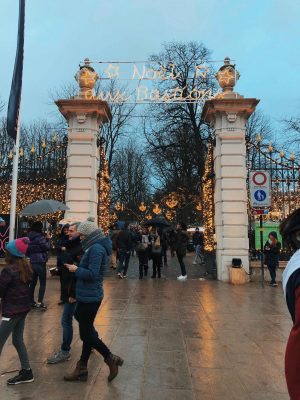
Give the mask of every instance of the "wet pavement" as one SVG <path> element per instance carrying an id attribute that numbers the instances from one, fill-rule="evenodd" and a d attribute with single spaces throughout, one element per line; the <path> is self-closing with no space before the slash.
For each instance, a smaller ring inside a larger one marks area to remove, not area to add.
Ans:
<path id="1" fill-rule="evenodd" d="M 62 309 L 58 304 L 59 282 L 57 278 L 49 278 L 45 302 L 50 306 L 46 312 L 32 311 L 27 318 L 25 337 L 35 377 L 35 383 L 8 388 L 5 381 L 14 374 L 6 373 L 0 377 L 0 400 L 72 400 L 76 399 L 89 400 L 224 400 L 288 400 L 283 368 L 284 352 L 291 323 L 283 298 L 281 288 L 266 287 L 262 289 L 256 282 L 240 287 L 209 280 L 198 280 L 204 275 L 205 267 L 189 266 L 188 271 L 190 278 L 187 282 L 179 282 L 174 279 L 179 268 L 173 258 L 163 273 L 164 278 L 153 280 L 148 278 L 141 281 L 137 279 L 137 267 L 135 257 L 131 263 L 129 279 L 118 280 L 113 270 L 109 270 L 105 283 L 105 297 L 97 317 L 96 325 L 100 335 L 113 352 L 123 357 L 125 362 L 117 378 L 111 384 L 107 382 L 108 369 L 98 354 L 92 353 L 89 365 L 89 378 L 87 383 L 71 383 L 63 381 L 63 375 L 73 368 L 80 354 L 81 345 L 76 321 L 71 361 L 57 365 L 47 365 L 45 361 L 48 355 L 60 347 L 61 339 L 60 317 Z M 19 369 L 19 362 L 10 339 L 5 346 L 0 359 L 0 373 Z M 190 255 L 188 265 L 193 260 Z"/>

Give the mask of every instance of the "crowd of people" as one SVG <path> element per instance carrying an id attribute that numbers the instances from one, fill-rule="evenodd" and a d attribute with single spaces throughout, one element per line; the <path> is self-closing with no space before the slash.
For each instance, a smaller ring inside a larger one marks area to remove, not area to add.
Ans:
<path id="1" fill-rule="evenodd" d="M 73 338 L 73 320 L 76 319 L 79 325 L 80 338 L 82 342 L 82 352 L 74 370 L 64 376 L 65 381 L 86 381 L 88 377 L 88 362 L 92 349 L 99 351 L 109 368 L 108 382 L 117 376 L 119 367 L 123 365 L 123 360 L 112 352 L 100 338 L 94 327 L 94 321 L 104 296 L 103 285 L 103 273 L 110 262 L 117 271 L 117 278 L 122 279 L 127 277 L 130 257 L 136 253 L 139 263 L 139 278 L 148 277 L 149 262 L 152 261 L 152 279 L 161 278 L 162 265 L 167 266 L 168 261 L 167 252 L 169 247 L 173 256 L 177 256 L 181 271 L 178 280 L 187 280 L 187 274 L 184 261 L 189 239 L 184 222 L 178 224 L 175 230 L 164 230 L 159 227 L 155 229 L 125 225 L 122 229 L 113 228 L 109 236 L 105 236 L 92 219 L 82 222 L 67 224 L 63 226 L 55 241 L 49 233 L 44 233 L 42 221 L 34 221 L 27 236 L 8 242 L 5 249 L 5 267 L 0 274 L 0 295 L 2 307 L 2 321 L 0 327 L 0 355 L 7 339 L 11 335 L 21 363 L 19 374 L 7 381 L 9 385 L 32 382 L 34 378 L 25 344 L 23 339 L 26 317 L 30 310 L 46 311 L 47 307 L 44 300 L 46 290 L 48 253 L 54 246 L 57 257 L 56 271 L 60 279 L 60 298 L 58 304 L 63 306 L 61 319 L 62 337 L 60 348 L 47 358 L 47 364 L 57 364 L 69 360 Z M 198 229 L 193 236 L 193 243 L 196 253 L 194 264 L 203 262 L 201 251 L 203 240 Z"/>
<path id="2" fill-rule="evenodd" d="M 77 319 L 82 347 L 81 354 L 74 370 L 64 376 L 64 381 L 88 381 L 88 362 L 93 348 L 103 356 L 109 370 L 108 381 L 112 381 L 117 375 L 124 362 L 122 358 L 114 354 L 100 338 L 94 326 L 94 321 L 104 296 L 103 285 L 104 271 L 108 264 L 110 257 L 120 279 L 126 278 L 131 254 L 136 251 L 139 262 L 139 276 L 141 280 L 148 275 L 149 260 L 152 260 L 152 279 L 160 278 L 163 263 L 167 264 L 166 250 L 169 246 L 172 253 L 176 253 L 181 272 L 178 280 L 187 280 L 187 274 L 184 259 L 187 249 L 188 237 L 184 223 L 178 224 L 175 232 L 158 229 L 151 231 L 146 227 L 133 230 L 126 223 L 122 230 L 114 229 L 110 238 L 104 235 L 91 217 L 85 221 L 63 226 L 57 245 L 57 268 L 59 272 L 61 285 L 60 302 L 63 306 L 61 321 L 62 329 L 61 347 L 46 359 L 48 364 L 56 364 L 69 360 L 73 337 L 73 319 Z M 23 336 L 27 315 L 31 309 L 46 311 L 44 300 L 46 285 L 46 270 L 47 254 L 52 245 L 50 235 L 43 233 L 43 226 L 41 222 L 33 222 L 29 235 L 8 242 L 5 248 L 5 259 L 6 265 L 2 270 L 0 276 L 0 291 L 2 320 L 0 326 L 0 355 L 8 338 L 12 334 L 12 342 L 17 351 L 20 360 L 21 368 L 18 374 L 7 381 L 8 385 L 33 382 L 34 378 Z M 283 286 L 285 298 L 293 323 L 286 350 L 285 365 L 286 378 L 291 399 L 298 399 L 300 395 L 300 381 L 298 375 L 300 363 L 300 209 L 294 212 L 281 224 L 280 232 L 284 241 L 294 252 L 283 274 Z M 275 231 L 270 233 L 264 248 L 265 263 L 269 268 L 272 286 L 277 286 L 276 274 L 281 246 Z M 203 238 L 197 229 L 192 237 L 195 250 L 194 264 L 203 262 L 201 249 L 203 244 Z M 35 302 L 35 289 L 39 280 L 39 290 Z"/>
<path id="3" fill-rule="evenodd" d="M 152 261 L 152 279 L 161 278 L 162 266 L 168 267 L 168 261 L 167 252 L 169 248 L 172 257 L 176 254 L 181 273 L 176 279 L 183 281 L 187 279 L 187 273 L 184 258 L 187 252 L 189 238 L 187 232 L 187 225 L 182 222 L 177 224 L 176 231 L 162 228 L 157 226 L 156 229 L 150 229 L 146 226 L 130 227 L 128 223 L 125 223 L 124 228 L 120 230 L 115 226 L 111 234 L 113 249 L 111 264 L 112 268 L 117 269 L 117 276 L 121 279 L 127 278 L 130 257 L 136 253 L 139 261 L 139 280 L 148 276 L 149 262 Z M 197 227 L 193 236 L 193 244 L 196 254 L 195 258 L 193 262 L 194 265 L 204 263 L 202 252 L 203 250 L 203 237 Z"/>

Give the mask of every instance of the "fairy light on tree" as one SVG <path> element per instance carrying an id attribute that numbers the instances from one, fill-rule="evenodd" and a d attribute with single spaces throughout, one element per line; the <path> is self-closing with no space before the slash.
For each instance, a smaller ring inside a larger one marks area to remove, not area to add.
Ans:
<path id="1" fill-rule="evenodd" d="M 98 193 L 99 197 L 98 204 L 98 223 L 101 228 L 105 234 L 109 234 L 109 228 L 111 220 L 110 215 L 110 190 L 111 192 L 110 178 L 108 170 L 108 163 L 106 159 L 105 151 L 103 142 L 100 145 L 100 157 L 99 180 L 99 184 Z"/>
<path id="2" fill-rule="evenodd" d="M 214 230 L 213 215 L 214 211 L 213 200 L 213 186 L 214 184 L 212 175 L 213 155 L 213 147 L 210 143 L 208 147 L 207 157 L 205 162 L 204 173 L 202 180 L 202 196 L 203 208 L 204 230 L 204 247 L 205 251 L 210 252 L 214 250 Z"/>

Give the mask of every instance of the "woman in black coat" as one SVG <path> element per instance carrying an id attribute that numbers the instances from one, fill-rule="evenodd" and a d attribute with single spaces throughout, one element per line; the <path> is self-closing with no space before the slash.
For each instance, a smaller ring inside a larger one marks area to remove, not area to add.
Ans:
<path id="1" fill-rule="evenodd" d="M 269 233 L 269 238 L 264 247 L 265 260 L 265 264 L 266 264 L 269 270 L 271 278 L 270 286 L 277 287 L 278 285 L 276 281 L 276 268 L 278 267 L 279 263 L 279 257 L 281 248 L 281 244 L 278 240 L 277 233 L 274 231 Z"/>
<path id="2" fill-rule="evenodd" d="M 187 278 L 186 268 L 183 259 L 186 254 L 187 250 L 188 241 L 189 241 L 188 235 L 186 231 L 187 227 L 185 223 L 179 223 L 177 226 L 177 232 L 175 242 L 175 246 L 177 258 L 181 269 L 181 275 L 176 278 L 181 281 L 188 279 Z"/>

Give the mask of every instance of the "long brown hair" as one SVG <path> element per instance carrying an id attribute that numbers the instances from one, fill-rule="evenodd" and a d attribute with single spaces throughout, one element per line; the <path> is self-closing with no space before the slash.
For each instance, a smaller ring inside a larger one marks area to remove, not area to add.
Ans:
<path id="1" fill-rule="evenodd" d="M 7 265 L 17 265 L 19 269 L 20 279 L 23 283 L 29 283 L 31 279 L 32 275 L 32 269 L 27 259 L 18 257 L 15 257 L 12 255 L 7 251 L 5 254 L 5 261 Z"/>

